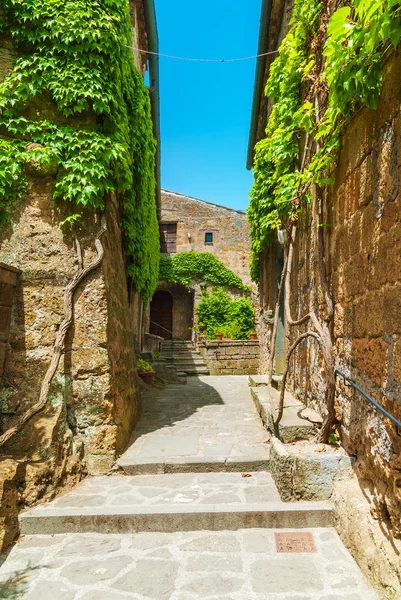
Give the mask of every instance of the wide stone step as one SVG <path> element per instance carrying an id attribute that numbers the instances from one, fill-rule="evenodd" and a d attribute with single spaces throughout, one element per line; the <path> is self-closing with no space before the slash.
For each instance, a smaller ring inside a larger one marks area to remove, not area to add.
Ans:
<path id="1" fill-rule="evenodd" d="M 288 443 L 303 439 L 309 439 L 315 436 L 317 431 L 315 425 L 310 421 L 302 417 L 302 412 L 306 407 L 289 392 L 285 392 L 283 417 L 279 425 L 279 435 L 283 442 Z M 251 394 L 263 422 L 270 431 L 274 432 L 274 421 L 278 413 L 280 393 L 277 389 L 270 387 L 260 385 L 256 387 L 251 387 Z M 315 414 L 313 410 L 310 412 Z"/>
<path id="2" fill-rule="evenodd" d="M 229 457 L 220 456 L 202 457 L 185 456 L 181 457 L 168 457 L 164 458 L 156 457 L 145 458 L 140 456 L 135 457 L 131 456 L 120 458 L 117 463 L 121 470 L 127 475 L 152 474 L 191 473 L 216 473 L 220 472 L 224 473 L 237 472 L 255 472 L 264 469 L 269 470 L 269 451 L 267 447 L 263 454 Z"/>
<path id="3" fill-rule="evenodd" d="M 25 535 L 33 534 L 78 533 L 92 532 L 101 533 L 129 533 L 149 531 L 162 532 L 236 530 L 246 528 L 287 528 L 328 527 L 332 525 L 332 509 L 330 503 L 282 503 L 269 473 L 260 472 L 255 474 L 225 473 L 157 475 L 131 477 L 119 475 L 88 478 L 67 494 L 49 503 L 24 512 L 20 515 L 21 533 Z"/>

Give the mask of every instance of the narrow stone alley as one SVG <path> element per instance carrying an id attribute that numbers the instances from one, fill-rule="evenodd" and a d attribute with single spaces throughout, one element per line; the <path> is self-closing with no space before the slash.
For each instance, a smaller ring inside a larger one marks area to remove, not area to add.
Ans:
<path id="1" fill-rule="evenodd" d="M 0 597 L 31 600 L 124 600 L 196 600 L 373 600 L 377 597 L 367 584 L 333 527 L 331 505 L 327 502 L 282 503 L 268 471 L 269 440 L 250 396 L 247 377 L 191 377 L 186 386 L 176 385 L 146 394 L 142 417 L 129 446 L 111 475 L 87 478 L 70 492 L 21 515 L 21 537 L 0 570 Z"/>

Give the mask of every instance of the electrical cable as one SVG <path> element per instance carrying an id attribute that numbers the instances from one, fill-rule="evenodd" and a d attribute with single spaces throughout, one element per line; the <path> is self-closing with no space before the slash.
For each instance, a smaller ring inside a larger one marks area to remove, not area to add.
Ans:
<path id="1" fill-rule="evenodd" d="M 126 45 L 123 45 L 126 47 L 131 49 L 131 50 L 160 57 L 183 61 L 195 62 L 202 63 L 231 63 L 251 60 L 270 55 L 275 54 L 279 52 L 279 50 L 276 50 L 252 56 L 236 58 L 226 59 L 213 59 L 193 58 L 181 57 L 167 54 L 152 52 L 145 50 Z"/>

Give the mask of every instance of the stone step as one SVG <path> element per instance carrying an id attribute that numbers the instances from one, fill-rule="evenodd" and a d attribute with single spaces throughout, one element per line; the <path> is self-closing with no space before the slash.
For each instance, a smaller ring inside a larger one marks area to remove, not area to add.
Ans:
<path id="1" fill-rule="evenodd" d="M 185 373 L 189 376 L 207 375 L 206 376 L 210 375 L 209 370 L 205 367 L 206 368 L 200 367 L 196 368 L 189 368 L 183 369 Z"/>
<path id="2" fill-rule="evenodd" d="M 283 442 L 288 443 L 304 439 L 310 439 L 316 435 L 316 427 L 309 420 L 302 418 L 301 413 L 306 407 L 289 392 L 285 392 L 283 416 L 279 426 L 279 432 L 280 438 Z M 274 421 L 277 416 L 280 396 L 280 392 L 274 388 L 263 386 L 251 387 L 251 394 L 263 422 L 269 431 L 274 432 Z"/>
<path id="3" fill-rule="evenodd" d="M 195 349 L 195 346 L 194 342 L 190 341 L 175 342 L 167 341 L 163 341 L 165 342 L 161 342 L 160 347 L 162 349 L 180 349 L 191 348 Z"/>
<path id="4" fill-rule="evenodd" d="M 282 503 L 269 473 L 260 472 L 255 474 L 225 473 L 155 475 L 130 477 L 121 475 L 88 478 L 68 493 L 47 504 L 28 510 L 20 515 L 21 534 L 26 535 L 52 535 L 58 533 L 127 533 L 151 531 L 164 532 L 236 530 L 246 528 L 285 528 L 328 527 L 332 525 L 332 508 L 329 502 L 316 502 Z"/>
<path id="5" fill-rule="evenodd" d="M 272 378 L 272 385 L 276 390 L 281 391 L 283 383 L 283 376 L 281 375 L 273 375 Z"/>
<path id="6" fill-rule="evenodd" d="M 120 458 L 117 462 L 120 469 L 127 475 L 152 474 L 193 473 L 213 473 L 248 472 L 255 472 L 269 469 L 269 451 L 267 447 L 264 454 L 252 455 L 233 457 L 193 457 L 191 456 L 162 458 L 158 457 L 151 458 L 135 457 L 129 456 Z"/>
<path id="7" fill-rule="evenodd" d="M 264 387 L 268 386 L 268 379 L 267 375 L 250 375 L 249 378 L 249 385 L 252 387 Z"/>

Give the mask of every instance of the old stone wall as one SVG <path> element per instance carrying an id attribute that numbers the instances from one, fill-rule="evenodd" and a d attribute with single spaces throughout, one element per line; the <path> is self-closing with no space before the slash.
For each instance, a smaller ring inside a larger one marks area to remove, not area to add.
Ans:
<path id="1" fill-rule="evenodd" d="M 109 471 L 116 457 L 125 447 L 140 410 L 139 382 L 136 373 L 135 348 L 139 347 L 143 335 L 141 298 L 131 291 L 131 283 L 127 281 L 117 199 L 112 194 L 105 200 L 107 231 L 102 238 L 104 257 L 101 265 L 77 289 L 74 301 L 74 325 L 68 336 L 64 355 L 51 387 L 48 405 L 44 411 L 32 419 L 18 435 L 0 449 L 0 551 L 4 551 L 18 532 L 18 511 L 23 507 L 54 496 L 59 488 L 71 486 L 87 473 L 101 473 Z M 78 268 L 77 247 L 71 232 L 63 231 L 58 225 L 68 214 L 66 206 L 52 200 L 57 168 L 45 172 L 33 162 L 27 169 L 28 190 L 25 198 L 16 206 L 9 223 L 0 230 L 0 260 L 10 267 L 0 270 L 0 319 L 4 315 L 0 336 L 0 405 L 2 430 L 8 429 L 16 419 L 38 400 L 42 380 L 50 361 L 56 333 L 63 318 L 64 290 Z M 76 233 L 86 266 L 96 257 L 94 241 L 101 224 L 93 213 L 88 211 Z M 142 1 L 133 0 L 130 5 L 136 47 L 146 48 Z M 0 43 L 0 82 L 9 73 L 17 54 L 10 37 L 2 36 Z M 60 116 L 49 98 L 36 98 L 34 118 L 59 122 Z M 14 295 L 8 333 L 5 326 L 10 312 L 10 291 L 5 288 L 5 277 L 12 280 Z M 84 119 L 74 118 L 74 127 L 88 127 L 91 116 L 86 115 Z M 144 72 L 145 63 L 143 53 L 136 53 L 136 65 Z"/>
<path id="2" fill-rule="evenodd" d="M 251 285 L 249 272 L 250 244 L 249 226 L 247 222 L 245 213 L 168 191 L 162 189 L 160 223 L 177 223 L 177 253 L 185 251 L 209 252 L 216 256 L 227 267 L 240 277 L 246 284 Z M 211 244 L 205 243 L 205 233 L 213 233 L 213 240 Z"/>
<path id="3" fill-rule="evenodd" d="M 325 199 L 325 243 L 329 282 L 335 305 L 333 336 L 335 348 L 336 366 L 401 421 L 401 202 L 400 187 L 401 165 L 401 82 L 398 74 L 401 68 L 401 56 L 398 52 L 384 66 L 384 86 L 376 110 L 364 109 L 355 116 L 344 135 L 341 153 L 334 184 Z M 364 523 L 367 538 L 373 541 L 357 552 L 358 561 L 367 574 L 371 574 L 371 552 L 383 567 L 375 569 L 375 582 L 381 589 L 384 598 L 398 598 L 401 593 L 401 585 L 399 581 L 401 542 L 401 442 L 394 425 L 369 404 L 359 393 L 344 385 L 339 377 L 336 398 L 336 414 L 342 443 L 349 454 L 356 457 L 355 468 L 360 496 L 359 503 L 367 498 L 371 518 Z M 318 288 L 317 300 L 323 315 L 324 306 L 318 283 L 317 258 L 311 211 L 304 211 L 298 226 L 299 233 L 293 262 L 290 303 L 293 317 L 298 318 L 309 311 L 312 289 Z M 291 363 L 291 384 L 294 392 L 308 405 L 322 409 L 324 403 L 325 373 L 321 354 L 312 340 L 298 348 Z M 354 549 L 362 542 L 355 527 L 351 527 L 350 520 L 354 519 L 352 503 L 343 498 L 338 504 L 337 514 L 340 532 L 349 547 Z M 271 325 L 263 323 L 263 313 L 274 307 L 274 290 L 264 283 L 261 336 L 262 354 L 266 351 Z M 264 255 L 262 273 L 268 268 L 275 272 L 274 248 L 269 248 Z M 287 348 L 304 329 L 287 327 Z M 395 552 L 385 552 L 387 547 L 396 548 Z M 272 272 L 264 281 L 274 278 Z"/>
<path id="4" fill-rule="evenodd" d="M 4 368 L 5 356 L 10 333 L 11 318 L 14 295 L 18 279 L 19 270 L 3 263 L 0 263 L 0 377 L 4 374 Z"/>
<path id="5" fill-rule="evenodd" d="M 249 375 L 258 373 L 259 361 L 259 341 L 241 340 L 224 340 L 222 341 L 208 341 L 199 344 L 199 350 L 206 362 L 210 375 Z"/>

